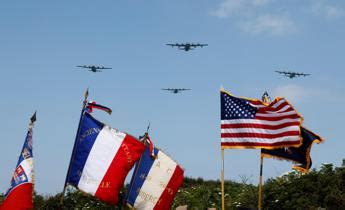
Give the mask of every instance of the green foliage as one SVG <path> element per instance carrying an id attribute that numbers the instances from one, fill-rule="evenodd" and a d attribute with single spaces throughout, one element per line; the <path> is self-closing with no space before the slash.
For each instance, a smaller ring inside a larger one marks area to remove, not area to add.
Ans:
<path id="1" fill-rule="evenodd" d="M 4 199 L 4 198 L 3 194 L 0 194 L 0 205 Z"/>
<path id="2" fill-rule="evenodd" d="M 61 205 L 61 194 L 57 194 L 53 196 L 41 197 L 43 196 L 37 195 L 36 194 L 34 201 L 35 209 L 44 210 L 50 210 L 59 209 L 63 210 L 74 209 L 95 209 L 114 210 L 118 210 L 123 209 L 121 203 L 115 206 L 112 206 L 104 203 L 95 198 L 94 197 L 79 191 L 71 192 L 73 191 L 68 191 L 63 200 L 63 202 Z M 123 201 L 122 197 L 122 193 L 121 193 L 120 197 Z"/>
<path id="3" fill-rule="evenodd" d="M 264 208 L 277 209 L 315 209 L 320 207 L 330 209 L 345 209 L 345 167 L 333 168 L 333 164 L 325 164 L 319 171 L 313 170 L 307 174 L 303 175 L 297 172 L 293 172 L 278 178 L 268 180 L 263 188 L 264 202 L 263 201 Z"/>
<path id="4" fill-rule="evenodd" d="M 331 209 L 345 209 L 345 158 L 341 167 L 335 167 L 331 164 L 324 164 L 319 171 L 313 169 L 309 173 L 304 175 L 298 172 L 292 172 L 280 177 L 267 180 L 263 187 L 263 209 L 316 209 L 320 208 Z M 204 180 L 200 178 L 195 179 L 186 177 L 176 196 L 172 208 L 173 209 L 181 205 L 188 205 L 188 208 L 192 210 L 206 209 L 212 207 L 219 209 L 221 208 L 221 185 L 219 180 Z M 124 204 L 124 200 L 128 186 L 122 189 L 120 195 L 119 204 L 115 206 L 108 205 L 87 194 L 77 191 L 68 191 L 64 198 L 63 206 L 60 202 L 61 194 L 57 194 L 53 196 L 43 196 L 35 193 L 34 199 L 35 209 L 49 210 L 60 209 L 107 209 L 111 210 L 128 209 Z M 258 187 L 248 183 L 249 178 L 242 177 L 242 182 L 225 181 L 225 201 L 226 209 L 257 209 Z M 5 197 L 0 193 L 0 204 Z"/>
<path id="5" fill-rule="evenodd" d="M 219 180 L 216 181 L 210 180 L 205 181 L 201 178 L 195 179 L 186 177 L 183 184 L 176 196 L 172 208 L 173 209 L 181 205 L 188 205 L 190 209 L 206 209 L 210 207 L 213 207 L 218 209 L 221 208 L 221 185 Z M 257 204 L 257 187 L 250 184 L 242 183 L 238 183 L 231 181 L 225 181 L 225 197 L 226 209 L 239 208 L 255 208 Z"/>
<path id="6" fill-rule="evenodd" d="M 333 209 L 345 209 L 345 161 L 344 159 L 342 167 L 335 167 L 331 164 L 326 164 L 318 171 L 314 169 L 306 175 L 295 171 L 287 174 L 281 177 L 267 180 L 263 187 L 263 209 L 316 209 L 320 208 Z M 221 208 L 221 186 L 219 181 L 205 181 L 201 178 L 195 179 L 189 178 L 185 178 L 184 184 L 177 193 L 173 206 L 187 205 L 191 209 L 205 209 L 212 207 Z M 247 183 L 248 179 L 242 177 L 242 183 L 238 183 L 230 181 L 225 181 L 225 201 L 226 209 L 257 209 L 258 187 Z"/>

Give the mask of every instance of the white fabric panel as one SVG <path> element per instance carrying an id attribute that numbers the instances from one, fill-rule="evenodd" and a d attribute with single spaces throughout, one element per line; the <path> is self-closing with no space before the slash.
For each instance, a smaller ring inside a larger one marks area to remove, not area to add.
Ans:
<path id="1" fill-rule="evenodd" d="M 173 174 L 176 169 L 177 164 L 169 157 L 165 154 L 159 150 L 157 157 L 154 162 L 149 172 L 136 200 L 134 204 L 134 208 L 140 210 L 152 210 L 158 201 L 169 182 Z"/>
<path id="2" fill-rule="evenodd" d="M 104 176 L 108 170 L 114 158 L 124 139 L 126 134 L 117 131 L 105 125 L 98 135 L 90 152 L 87 160 L 84 167 L 80 180 L 78 184 L 78 188 L 83 191 L 89 193 L 93 195 L 95 194 Z"/>
<path id="3" fill-rule="evenodd" d="M 277 117 L 284 116 L 293 115 L 297 114 L 297 112 L 293 110 L 293 111 L 286 112 L 280 113 L 256 113 L 256 116 L 269 117 Z"/>
<path id="4" fill-rule="evenodd" d="M 279 125 L 284 123 L 293 122 L 298 122 L 301 120 L 299 119 L 284 119 L 276 121 L 259 120 L 251 119 L 238 119 L 234 120 L 221 120 L 221 124 L 241 124 L 245 123 L 250 124 L 257 124 L 274 125 Z"/>
<path id="5" fill-rule="evenodd" d="M 277 102 L 278 103 L 273 104 L 273 106 L 271 107 L 276 108 L 280 106 L 280 105 L 286 102 L 286 100 L 284 99 L 282 99 Z"/>
<path id="6" fill-rule="evenodd" d="M 27 174 L 28 182 L 32 182 L 33 180 L 32 181 L 34 171 L 33 170 L 33 159 L 31 156 L 30 158 L 24 159 L 20 164 L 23 169 L 23 171 L 24 169 L 26 176 Z"/>
<path id="7" fill-rule="evenodd" d="M 290 131 L 297 131 L 299 130 L 299 126 L 291 126 L 280 129 L 271 129 L 273 130 L 268 129 L 250 128 L 241 128 L 225 129 L 221 129 L 221 133 L 254 133 L 271 134 L 277 134 Z"/>
<path id="8" fill-rule="evenodd" d="M 256 138 L 252 137 L 254 138 L 245 137 L 247 138 L 221 138 L 221 140 L 223 143 L 226 142 L 245 142 L 262 143 L 274 143 L 281 142 L 292 141 L 296 141 L 300 140 L 300 137 L 298 136 L 288 136 L 286 137 L 276 138 L 272 139 Z"/>

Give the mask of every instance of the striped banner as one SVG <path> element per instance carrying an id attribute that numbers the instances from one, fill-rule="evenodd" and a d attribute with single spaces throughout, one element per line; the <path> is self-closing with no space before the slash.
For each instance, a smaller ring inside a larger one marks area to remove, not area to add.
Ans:
<path id="1" fill-rule="evenodd" d="M 302 121 L 302 117 L 297 112 L 289 103 L 285 98 L 276 98 L 271 104 L 266 104 L 259 100 L 236 97 L 224 91 L 221 91 L 221 148 L 273 148 L 289 146 L 298 147 L 301 143 L 301 137 L 300 126 Z"/>

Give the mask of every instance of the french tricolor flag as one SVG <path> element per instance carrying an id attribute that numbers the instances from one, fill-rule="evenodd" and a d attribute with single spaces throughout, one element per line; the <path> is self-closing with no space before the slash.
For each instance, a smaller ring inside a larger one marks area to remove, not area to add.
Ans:
<path id="1" fill-rule="evenodd" d="M 5 194 L 5 199 L 0 206 L 0 210 L 12 210 L 29 209 L 33 209 L 33 175 L 34 175 L 32 147 L 32 128 L 30 128 L 27 134 L 27 136 L 18 161 L 15 171 L 11 180 L 10 187 Z"/>
<path id="2" fill-rule="evenodd" d="M 159 149 L 154 148 L 155 157 L 152 157 L 150 151 L 150 146 L 147 145 L 144 153 L 136 166 L 130 185 L 127 199 L 127 203 L 132 207 L 139 210 L 158 210 L 162 209 L 163 210 L 170 209 L 171 205 L 176 194 L 183 181 L 183 169 L 173 160 Z"/>
<path id="3" fill-rule="evenodd" d="M 72 156 L 71 165 L 67 179 L 67 183 L 76 187 L 80 190 L 94 196 L 107 203 L 115 205 L 118 201 L 118 195 L 128 173 L 144 151 L 145 147 L 143 143 L 140 142 L 133 137 L 110 127 L 95 119 L 90 114 L 85 112 L 82 118 L 80 132 L 78 133 L 76 145 Z"/>

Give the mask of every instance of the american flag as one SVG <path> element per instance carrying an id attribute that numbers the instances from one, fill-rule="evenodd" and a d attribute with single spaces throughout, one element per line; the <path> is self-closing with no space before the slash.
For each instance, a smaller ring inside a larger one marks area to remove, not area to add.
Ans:
<path id="1" fill-rule="evenodd" d="M 276 98 L 273 102 L 268 105 L 259 100 L 242 98 L 235 97 L 225 91 L 221 91 L 221 145 L 222 149 L 227 148 L 273 148 L 291 146 L 299 146 L 301 142 L 300 126 L 302 121 L 302 117 L 294 109 L 285 98 Z"/>

